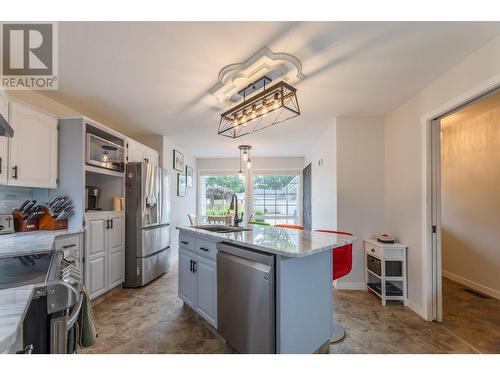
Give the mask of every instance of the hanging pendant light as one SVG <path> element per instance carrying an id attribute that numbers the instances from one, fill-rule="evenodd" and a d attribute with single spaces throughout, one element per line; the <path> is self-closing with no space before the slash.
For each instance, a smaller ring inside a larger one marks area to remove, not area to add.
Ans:
<path id="1" fill-rule="evenodd" d="M 246 163 L 246 168 L 249 169 L 251 168 L 251 164 L 250 153 L 251 146 L 247 145 L 241 145 L 238 147 L 240 151 L 240 158 L 239 160 L 240 164 L 240 168 L 238 174 L 243 177 L 242 166 L 242 162 Z"/>
<path id="2" fill-rule="evenodd" d="M 243 102 L 235 106 L 222 114 L 219 125 L 218 134 L 232 138 L 237 138 L 263 129 L 272 126 L 300 115 L 300 111 L 295 88 L 288 84 L 282 81 L 270 87 L 266 88 L 266 84 L 272 81 L 268 77 L 264 77 L 250 85 L 239 93 L 243 98 Z M 264 90 L 247 99 L 247 95 L 252 94 L 260 89 Z"/>

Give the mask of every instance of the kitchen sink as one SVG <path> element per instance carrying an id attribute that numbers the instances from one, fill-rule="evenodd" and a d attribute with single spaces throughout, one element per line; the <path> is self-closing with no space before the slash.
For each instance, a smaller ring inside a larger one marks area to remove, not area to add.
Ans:
<path id="1" fill-rule="evenodd" d="M 193 228 L 200 229 L 212 232 L 223 233 L 229 233 L 247 231 L 253 230 L 249 228 L 244 228 L 236 227 L 225 225 L 217 225 L 213 224 L 211 225 L 204 225 L 192 226 Z"/>

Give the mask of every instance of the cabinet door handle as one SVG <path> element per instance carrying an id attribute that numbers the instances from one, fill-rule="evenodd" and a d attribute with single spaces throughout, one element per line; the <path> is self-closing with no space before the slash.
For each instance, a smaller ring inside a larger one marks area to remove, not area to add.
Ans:
<path id="1" fill-rule="evenodd" d="M 111 219 L 110 222 L 110 228 L 113 229 L 113 219 Z"/>
<path id="2" fill-rule="evenodd" d="M 0 157 L 0 174 L 2 174 L 2 171 L 3 159 L 4 158 Z"/>
<path id="3" fill-rule="evenodd" d="M 193 268 L 193 262 L 194 261 L 190 260 L 190 272 L 192 272 Z"/>
<path id="4" fill-rule="evenodd" d="M 197 271 L 197 262 L 195 261 L 193 261 L 193 273 L 196 273 Z"/>
<path id="5" fill-rule="evenodd" d="M 110 220 L 105 220 L 106 225 L 105 228 L 105 229 L 109 229 L 110 228 L 109 221 Z"/>
<path id="6" fill-rule="evenodd" d="M 14 179 L 18 179 L 18 166 L 15 166 L 11 169 L 13 169 L 13 174 L 12 178 Z"/>
<path id="7" fill-rule="evenodd" d="M 371 252 L 375 253 L 375 250 L 373 249 L 371 249 Z"/>
<path id="8" fill-rule="evenodd" d="M 181 241 L 181 244 L 187 245 L 190 243 L 186 241 Z"/>
<path id="9" fill-rule="evenodd" d="M 209 249 L 204 247 L 200 247 L 200 250 L 207 252 L 209 251 Z"/>

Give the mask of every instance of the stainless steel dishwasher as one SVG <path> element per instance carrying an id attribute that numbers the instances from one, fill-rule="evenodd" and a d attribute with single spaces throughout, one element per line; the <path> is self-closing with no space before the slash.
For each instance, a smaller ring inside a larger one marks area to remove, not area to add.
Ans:
<path id="1" fill-rule="evenodd" d="M 275 334 L 275 266 L 274 255 L 259 252 L 225 243 L 219 243 L 217 258 L 217 277 L 218 331 L 231 347 L 241 353 L 276 353 Z"/>

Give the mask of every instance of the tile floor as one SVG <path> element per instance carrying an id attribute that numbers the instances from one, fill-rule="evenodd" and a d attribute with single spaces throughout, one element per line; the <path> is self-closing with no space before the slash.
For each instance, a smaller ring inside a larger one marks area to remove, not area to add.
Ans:
<path id="1" fill-rule="evenodd" d="M 445 323 L 441 324 L 425 321 L 411 310 L 398 303 L 392 303 L 385 307 L 381 306 L 377 297 L 365 291 L 338 291 L 334 294 L 335 318 L 343 324 L 346 329 L 346 338 L 339 343 L 330 345 L 330 353 L 337 353 L 500 353 L 499 332 L 499 300 L 487 300 L 487 314 L 497 332 L 487 335 L 489 321 L 484 319 L 476 319 L 470 327 L 474 334 L 463 328 L 470 315 L 457 312 L 466 307 L 473 305 L 475 310 L 470 314 L 474 316 L 482 316 L 474 299 L 479 297 L 467 293 L 466 299 L 455 285 L 447 281 L 443 284 L 445 288 Z M 92 347 L 79 351 L 83 353 L 224 353 L 224 345 L 222 341 L 196 313 L 184 307 L 182 302 L 177 296 L 177 264 L 173 264 L 171 271 L 144 288 L 138 289 L 116 289 L 94 301 L 94 314 L 98 334 L 97 343 Z"/>

